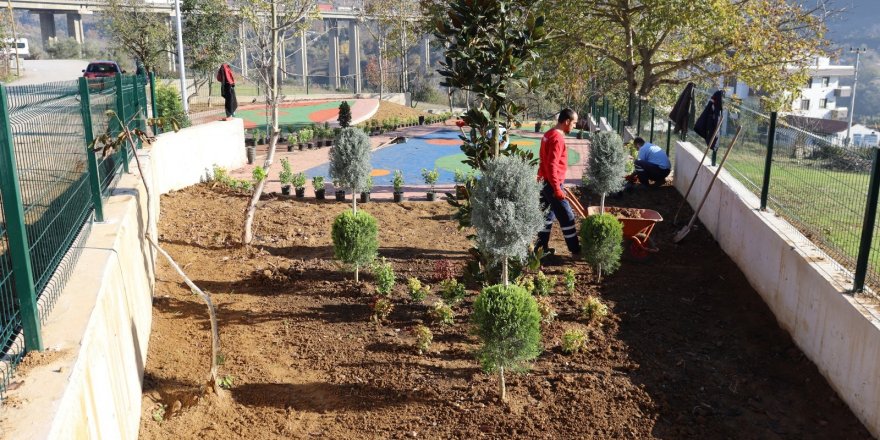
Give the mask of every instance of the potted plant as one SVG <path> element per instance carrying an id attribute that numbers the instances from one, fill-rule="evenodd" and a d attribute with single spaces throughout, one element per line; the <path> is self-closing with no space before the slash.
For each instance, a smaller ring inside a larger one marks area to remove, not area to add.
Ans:
<path id="1" fill-rule="evenodd" d="M 466 172 L 462 170 L 456 169 L 454 172 L 454 180 L 456 184 L 455 191 L 456 199 L 461 200 L 467 198 L 467 184 L 474 176 L 474 171 Z"/>
<path id="2" fill-rule="evenodd" d="M 303 172 L 299 172 L 292 176 L 290 182 L 295 189 L 295 193 L 297 198 L 304 198 L 306 181 L 306 176 Z"/>
<path id="3" fill-rule="evenodd" d="M 246 133 L 245 144 L 246 147 L 255 145 L 255 134 L 253 131 L 249 131 Z"/>
<path id="4" fill-rule="evenodd" d="M 302 136 L 302 142 L 306 143 L 306 147 L 309 149 L 313 148 L 312 140 L 314 136 L 314 131 L 310 128 L 305 128 L 300 131 L 300 133 Z"/>
<path id="5" fill-rule="evenodd" d="M 288 153 L 293 151 L 294 144 L 296 140 L 292 126 L 288 126 L 290 127 L 287 127 L 288 132 L 287 135 L 284 139 L 287 144 L 287 149 Z"/>
<path id="6" fill-rule="evenodd" d="M 281 162 L 282 171 L 279 174 L 279 180 L 281 184 L 282 194 L 285 195 L 290 195 L 290 191 L 291 185 L 293 179 L 293 175 L 289 160 L 286 158 L 282 158 L 280 162 Z"/>
<path id="7" fill-rule="evenodd" d="M 336 180 L 333 180 L 333 185 L 335 189 L 335 197 L 336 201 L 340 201 L 344 202 L 345 200 L 345 191 L 343 187 L 342 189 L 340 182 Z"/>
<path id="8" fill-rule="evenodd" d="M 392 182 L 394 190 L 393 195 L 395 202 L 403 202 L 403 193 L 402 189 L 404 182 L 402 171 L 398 169 L 394 171 L 394 174 Z"/>
<path id="9" fill-rule="evenodd" d="M 249 164 L 253 164 L 255 160 L 256 150 L 256 146 L 252 145 L 250 146 L 246 146 L 246 155 L 248 163 Z"/>
<path id="10" fill-rule="evenodd" d="M 425 125 L 426 119 L 424 115 L 419 115 L 418 118 L 418 124 L 421 125 Z"/>
<path id="11" fill-rule="evenodd" d="M 535 124 L 535 133 L 540 133 L 542 128 L 542 121 L 537 121 Z"/>
<path id="12" fill-rule="evenodd" d="M 360 192 L 360 203 L 366 203 L 370 201 L 371 189 L 373 185 L 373 181 L 372 176 L 368 176 L 364 189 Z"/>
<path id="13" fill-rule="evenodd" d="M 430 189 L 427 193 L 427 201 L 435 201 L 435 192 L 434 187 L 439 177 L 439 173 L 436 168 L 430 170 L 423 168 L 422 173 L 423 178 L 426 185 L 430 185 Z"/>
<path id="14" fill-rule="evenodd" d="M 316 176 L 312 178 L 312 184 L 315 194 L 316 200 L 325 200 L 325 191 L 324 176 Z"/>

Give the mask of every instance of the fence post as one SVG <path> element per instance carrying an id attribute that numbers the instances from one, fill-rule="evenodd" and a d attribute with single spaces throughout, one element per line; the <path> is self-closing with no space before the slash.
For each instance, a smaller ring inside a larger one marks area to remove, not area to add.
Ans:
<path id="1" fill-rule="evenodd" d="M 158 118 L 159 116 L 157 112 L 157 103 L 155 83 L 155 75 L 154 71 L 149 73 L 150 88 L 151 100 L 151 104 L 152 118 Z M 159 135 L 159 128 L 158 124 L 154 122 L 153 127 L 153 131 L 155 135 Z"/>
<path id="2" fill-rule="evenodd" d="M 307 74 L 305 77 L 305 85 L 306 93 L 308 96 L 309 92 L 309 78 Z"/>
<path id="3" fill-rule="evenodd" d="M 91 119 L 90 100 L 88 85 L 88 80 L 85 78 L 79 78 L 79 85 L 80 99 L 85 141 L 86 154 L 88 162 L 89 180 L 92 200 L 95 211 L 95 221 L 100 222 L 104 222 L 101 188 L 101 181 L 94 150 L 91 145 L 95 138 L 93 132 L 93 128 Z"/>
<path id="4" fill-rule="evenodd" d="M 640 96 L 638 99 L 638 109 L 636 134 L 637 136 L 641 136 L 641 128 L 642 106 L 642 100 Z"/>
<path id="5" fill-rule="evenodd" d="M 0 83 L 0 189 L 2 189 L 2 205 L 15 284 L 15 291 L 19 306 L 19 314 L 21 318 L 24 335 L 26 351 L 39 351 L 43 349 L 32 267 L 24 216 L 11 129 L 6 87 Z"/>
<path id="6" fill-rule="evenodd" d="M 865 280 L 866 276 L 874 230 L 877 211 L 878 195 L 880 191 L 880 150 L 876 146 L 873 150 L 873 157 L 870 180 L 864 219 L 854 277 L 853 286 L 854 292 L 860 292 L 864 291 Z"/>
<path id="7" fill-rule="evenodd" d="M 671 131 L 672 125 L 671 121 L 667 121 L 666 151 L 667 157 L 668 157 L 670 152 L 671 136 Z"/>
<path id="8" fill-rule="evenodd" d="M 115 76 L 116 92 L 116 116 L 118 119 L 119 129 L 120 131 L 116 134 L 121 134 L 127 124 L 127 120 L 124 109 L 123 82 L 121 73 L 117 72 Z M 122 142 L 120 145 L 120 152 L 122 157 L 124 173 L 129 173 L 128 154 L 128 147 L 126 142 Z"/>
<path id="9" fill-rule="evenodd" d="M 773 151 L 774 146 L 777 120 L 777 112 L 771 112 L 770 119 L 770 124 L 768 134 L 768 138 L 764 172 L 760 198 L 760 210 L 766 210 L 768 199 Z"/>
<path id="10" fill-rule="evenodd" d="M 653 106 L 651 108 L 651 113 L 650 134 L 650 138 L 649 142 L 653 143 L 654 139 L 654 128 L 655 120 L 654 122 L 655 114 L 655 110 Z"/>

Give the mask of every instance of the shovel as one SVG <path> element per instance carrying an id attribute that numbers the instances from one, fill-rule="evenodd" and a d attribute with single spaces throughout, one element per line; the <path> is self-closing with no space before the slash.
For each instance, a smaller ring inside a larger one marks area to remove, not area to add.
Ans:
<path id="1" fill-rule="evenodd" d="M 681 210 L 687 199 L 701 168 L 703 162 L 707 156 L 708 152 L 715 141 L 719 132 L 720 128 L 722 124 L 720 122 L 717 126 L 709 143 L 708 143 L 700 162 L 696 168 L 695 174 L 690 183 L 682 201 L 679 205 L 677 209 L 673 218 L 672 225 L 678 225 L 677 219 Z"/>
<path id="2" fill-rule="evenodd" d="M 686 237 L 693 227 L 694 223 L 710 192 L 721 171 L 728 156 L 739 137 L 742 127 L 738 127 L 735 135 L 727 149 L 712 178 L 709 185 L 696 210 L 687 225 L 683 228 L 675 233 L 673 240 L 677 244 Z"/>

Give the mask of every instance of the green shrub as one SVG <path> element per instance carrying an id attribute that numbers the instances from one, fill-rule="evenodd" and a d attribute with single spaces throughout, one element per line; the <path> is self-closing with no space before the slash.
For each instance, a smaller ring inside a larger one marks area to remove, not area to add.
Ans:
<path id="1" fill-rule="evenodd" d="M 444 279 L 440 284 L 439 291 L 440 295 L 447 303 L 454 304 L 463 300 L 466 296 L 466 290 L 464 285 L 459 283 L 455 278 Z"/>
<path id="2" fill-rule="evenodd" d="M 331 177 L 345 187 L 352 188 L 353 195 L 363 189 L 372 170 L 371 159 L 371 146 L 369 138 L 361 131 L 350 127 L 342 130 L 329 154 L 329 173 Z"/>
<path id="3" fill-rule="evenodd" d="M 335 257 L 344 263 L 355 267 L 355 280 L 359 281 L 357 267 L 369 265 L 375 258 L 378 247 L 377 230 L 377 223 L 374 217 L 363 211 L 355 213 L 347 211 L 337 216 L 333 223 L 331 232 Z"/>
<path id="4" fill-rule="evenodd" d="M 316 190 L 324 190 L 325 188 L 325 178 L 322 176 L 316 176 L 312 178 L 312 185 L 315 191 Z"/>
<path id="5" fill-rule="evenodd" d="M 564 353 L 569 354 L 577 353 L 579 351 L 585 348 L 587 341 L 587 336 L 583 330 L 579 329 L 568 329 L 562 334 L 561 348 Z"/>
<path id="6" fill-rule="evenodd" d="M 615 216 L 608 214 L 600 214 L 587 217 L 582 221 L 580 230 L 583 258 L 597 271 L 600 281 L 603 269 L 609 275 L 619 269 L 622 252 L 622 226 Z"/>
<path id="7" fill-rule="evenodd" d="M 377 293 L 383 296 L 388 296 L 392 293 L 395 282 L 395 276 L 392 265 L 386 261 L 384 256 L 381 261 L 374 264 L 373 267 L 373 274 L 376 280 L 376 289 Z"/>
<path id="8" fill-rule="evenodd" d="M 454 312 L 451 307 L 446 304 L 441 300 L 438 300 L 428 312 L 429 318 L 433 321 L 443 325 L 454 325 Z"/>
<path id="9" fill-rule="evenodd" d="M 430 288 L 429 286 L 423 286 L 419 279 L 410 277 L 407 282 L 408 291 L 413 302 L 418 303 L 422 301 L 426 298 Z"/>
<path id="10" fill-rule="evenodd" d="M 433 335 L 431 330 L 426 326 L 420 324 L 413 327 L 413 333 L 416 339 L 416 346 L 420 355 L 424 353 L 428 351 L 432 343 L 433 339 Z"/>
<path id="11" fill-rule="evenodd" d="M 376 298 L 372 305 L 373 314 L 372 318 L 375 322 L 380 323 L 386 321 L 392 312 L 394 308 L 394 304 L 388 299 L 384 298 Z"/>
<path id="12" fill-rule="evenodd" d="M 395 170 L 394 172 L 392 184 L 393 182 L 394 192 L 401 192 L 403 187 L 404 183 L 403 175 L 401 170 Z"/>
<path id="13" fill-rule="evenodd" d="M 350 106 L 347 101 L 342 101 L 338 109 L 339 113 L 337 121 L 340 127 L 344 128 L 349 127 L 352 119 L 352 115 Z"/>
<path id="14" fill-rule="evenodd" d="M 301 189 L 305 188 L 306 182 L 306 175 L 302 172 L 300 172 L 295 174 L 292 178 L 291 182 L 295 189 Z"/>
<path id="15" fill-rule="evenodd" d="M 553 305 L 550 297 L 537 297 L 536 301 L 538 305 L 538 309 L 541 316 L 541 321 L 545 323 L 549 323 L 555 320 L 558 315 L 557 311 Z"/>
<path id="16" fill-rule="evenodd" d="M 162 130 L 173 130 L 175 122 L 180 127 L 188 127 L 192 124 L 184 111 L 180 96 L 176 89 L 170 86 L 161 84 L 157 84 L 156 93 L 156 106 L 159 117 L 162 118 Z"/>
<path id="17" fill-rule="evenodd" d="M 569 268 L 564 271 L 564 283 L 567 294 L 574 294 L 576 287 L 576 282 L 575 271 Z"/>
<path id="18" fill-rule="evenodd" d="M 550 276 L 551 277 L 546 276 L 543 272 L 539 270 L 534 280 L 534 287 L 533 294 L 540 296 L 545 296 L 550 295 L 553 291 L 555 287 L 556 281 L 556 277 Z"/>
<path id="19" fill-rule="evenodd" d="M 589 323 L 598 322 L 608 315 L 608 307 L 597 298 L 591 295 L 586 298 L 581 309 L 581 316 Z"/>
<path id="20" fill-rule="evenodd" d="M 261 166 L 256 166 L 252 171 L 252 179 L 255 185 L 256 184 L 264 180 L 268 175 L 266 169 Z"/>
<path id="21" fill-rule="evenodd" d="M 430 191 L 428 192 L 434 193 L 434 188 L 436 183 L 439 178 L 439 173 L 437 169 L 429 170 L 422 167 L 421 173 L 423 177 L 425 184 L 430 185 Z"/>
<path id="22" fill-rule="evenodd" d="M 282 186 L 291 184 L 293 180 L 293 175 L 291 166 L 289 160 L 286 158 L 282 158 L 280 162 L 281 162 L 282 171 L 279 174 L 279 181 Z"/>
<path id="23" fill-rule="evenodd" d="M 604 208 L 605 194 L 620 191 L 625 183 L 624 179 L 626 162 L 626 154 L 621 137 L 614 132 L 602 132 L 596 134 L 591 141 L 590 151 L 586 173 L 585 181 L 589 180 L 589 188 L 602 195 L 601 204 Z"/>
<path id="24" fill-rule="evenodd" d="M 501 396 L 503 401 L 506 397 L 506 389 L 504 381 L 504 369 L 519 371 L 527 369 L 528 362 L 538 356 L 542 350 L 540 327 L 541 316 L 535 298 L 523 288 L 515 285 L 508 286 L 496 285 L 485 288 L 474 301 L 473 321 L 476 327 L 476 333 L 482 341 L 482 347 L 477 351 L 479 360 L 486 371 L 499 371 Z"/>

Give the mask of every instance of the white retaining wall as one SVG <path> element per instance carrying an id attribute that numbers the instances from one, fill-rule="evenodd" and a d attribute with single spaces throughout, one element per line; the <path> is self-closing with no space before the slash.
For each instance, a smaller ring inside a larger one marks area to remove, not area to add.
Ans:
<path id="1" fill-rule="evenodd" d="M 235 169 L 244 163 L 243 124 L 240 119 L 227 122 L 216 122 L 161 135 L 150 149 L 141 150 L 139 157 L 154 195 L 151 206 L 147 207 L 146 195 L 133 161 L 130 167 L 133 174 L 123 176 L 112 196 L 105 203 L 105 223 L 94 224 L 75 269 L 43 329 L 43 337 L 47 352 L 35 355 L 45 358 L 27 372 L 14 378 L 21 386 L 7 393 L 7 401 L 0 412 L 0 439 L 137 439 L 140 421 L 142 380 L 151 328 L 154 253 L 142 239 L 142 231 L 149 225 L 154 237 L 159 213 L 159 194 L 198 183 L 204 175 L 204 169 L 215 163 Z"/>
<path id="2" fill-rule="evenodd" d="M 699 216 L 700 220 L 727 254 L 733 259 L 776 316 L 780 326 L 789 332 L 795 342 L 814 363 L 840 396 L 874 436 L 880 436 L 880 324 L 876 307 L 867 308 L 846 292 L 851 286 L 852 277 L 787 222 L 771 213 L 757 210 L 760 200 L 724 169 L 715 184 Z M 683 195 L 703 153 L 687 142 L 676 142 L 674 184 Z M 705 191 L 716 168 L 705 163 L 687 201 L 695 208 Z"/>

